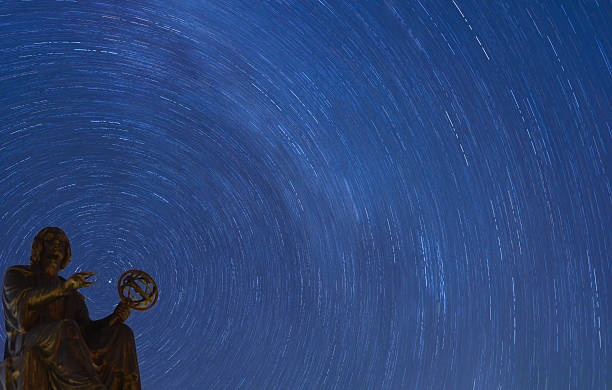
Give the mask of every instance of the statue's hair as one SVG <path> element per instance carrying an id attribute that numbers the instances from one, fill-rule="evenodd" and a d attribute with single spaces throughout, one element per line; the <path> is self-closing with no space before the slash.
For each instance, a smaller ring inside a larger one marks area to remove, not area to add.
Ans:
<path id="1" fill-rule="evenodd" d="M 35 237 L 32 244 L 32 250 L 30 260 L 30 266 L 38 266 L 40 263 L 40 257 L 43 251 L 44 243 L 44 236 L 48 233 L 52 232 L 60 236 L 63 241 L 65 245 L 65 255 L 63 259 L 62 258 L 61 270 L 65 269 L 70 262 L 71 256 L 71 249 L 69 240 L 64 231 L 57 227 L 44 227 Z"/>

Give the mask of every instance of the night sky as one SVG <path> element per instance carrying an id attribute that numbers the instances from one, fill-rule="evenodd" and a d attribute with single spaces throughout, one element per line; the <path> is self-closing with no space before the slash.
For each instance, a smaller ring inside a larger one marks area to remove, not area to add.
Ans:
<path id="1" fill-rule="evenodd" d="M 0 7 L 0 273 L 12 264 L 27 264 L 34 235 L 45 226 L 60 226 L 71 240 L 73 255 L 64 277 L 80 270 L 98 272 L 97 285 L 83 289 L 93 319 L 110 314 L 118 300 L 116 281 L 126 269 L 141 269 L 154 276 L 160 291 L 158 305 L 146 312 L 134 312 L 127 322 L 136 334 L 143 389 L 612 389 L 612 203 L 610 150 L 612 146 L 612 4 L 606 0 L 538 1 L 395 0 L 381 1 L 156 1 L 2 1 Z"/>

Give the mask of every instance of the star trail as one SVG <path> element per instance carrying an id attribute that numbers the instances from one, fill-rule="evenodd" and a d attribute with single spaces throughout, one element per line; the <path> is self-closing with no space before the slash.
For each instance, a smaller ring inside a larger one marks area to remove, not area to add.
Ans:
<path id="1" fill-rule="evenodd" d="M 534 2 L 458 0 L 379 1 L 137 1 L 18 1 L 0 3 L 0 271 L 14 264 L 27 264 L 34 235 L 45 226 L 61 226 L 72 242 L 72 261 L 63 276 L 79 271 L 97 272 L 96 285 L 82 289 L 93 319 L 110 314 L 118 300 L 116 280 L 127 269 L 141 269 L 153 276 L 159 288 L 159 301 L 150 311 L 133 312 L 127 323 L 135 332 L 144 389 L 612 389 L 611 235 L 612 7 L 608 1 L 550 1 Z"/>

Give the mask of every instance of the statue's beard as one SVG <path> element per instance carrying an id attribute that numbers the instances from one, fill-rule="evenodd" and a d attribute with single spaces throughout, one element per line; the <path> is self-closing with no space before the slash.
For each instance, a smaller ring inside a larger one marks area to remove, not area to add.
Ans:
<path id="1" fill-rule="evenodd" d="M 50 271 L 51 273 L 56 274 L 58 273 L 60 269 L 61 264 L 60 266 L 61 257 L 60 255 L 52 254 L 51 254 L 40 260 L 42 261 L 41 262 L 41 268 L 46 271 Z"/>

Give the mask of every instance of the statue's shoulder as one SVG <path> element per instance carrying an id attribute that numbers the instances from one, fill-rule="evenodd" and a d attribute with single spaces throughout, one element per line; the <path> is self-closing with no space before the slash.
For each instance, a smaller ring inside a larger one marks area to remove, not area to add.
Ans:
<path id="1" fill-rule="evenodd" d="M 30 266 L 22 265 L 14 265 L 7 269 L 4 275 L 3 286 L 19 285 L 25 282 L 30 279 L 30 277 L 33 273 Z"/>
<path id="2" fill-rule="evenodd" d="M 17 273 L 21 274 L 25 276 L 31 275 L 33 273 L 30 266 L 26 265 L 16 265 L 9 267 L 6 272 L 6 274 L 11 273 Z"/>

